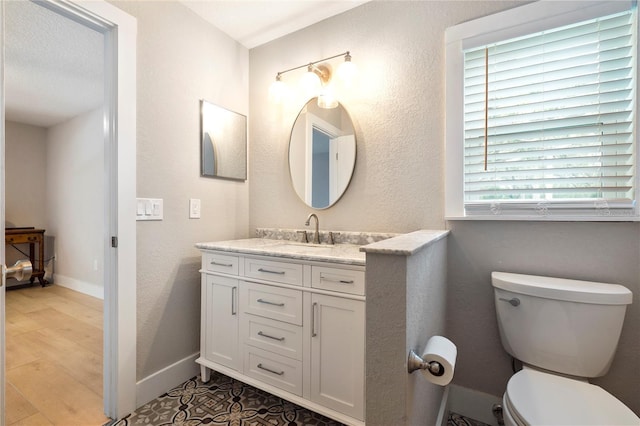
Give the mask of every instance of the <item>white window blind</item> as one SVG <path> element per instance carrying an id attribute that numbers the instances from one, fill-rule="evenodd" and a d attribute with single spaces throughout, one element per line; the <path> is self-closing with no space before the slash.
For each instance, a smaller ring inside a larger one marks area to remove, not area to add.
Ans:
<path id="1" fill-rule="evenodd" d="M 635 10 L 629 11 L 471 49 L 464 52 L 464 207 L 467 214 L 585 214 L 632 214 L 635 204 L 635 99 L 636 71 Z"/>

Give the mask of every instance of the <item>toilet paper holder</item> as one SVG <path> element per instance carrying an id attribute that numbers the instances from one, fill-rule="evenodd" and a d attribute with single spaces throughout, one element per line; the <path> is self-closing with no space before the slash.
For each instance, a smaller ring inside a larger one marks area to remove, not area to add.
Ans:
<path id="1" fill-rule="evenodd" d="M 445 372 L 445 368 L 439 362 L 435 361 L 427 362 L 422 359 L 414 350 L 410 350 L 408 357 L 407 366 L 408 373 L 412 373 L 417 370 L 427 370 L 433 375 L 437 377 L 442 376 Z"/>

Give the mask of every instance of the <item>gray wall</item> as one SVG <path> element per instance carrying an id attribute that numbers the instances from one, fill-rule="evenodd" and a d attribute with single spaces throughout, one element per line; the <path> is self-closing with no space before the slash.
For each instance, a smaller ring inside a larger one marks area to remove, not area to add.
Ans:
<path id="1" fill-rule="evenodd" d="M 5 121 L 5 161 L 6 165 L 5 176 L 5 225 L 11 227 L 19 227 L 32 226 L 38 228 L 46 228 L 47 218 L 45 205 L 46 199 L 46 129 L 39 127 L 11 121 Z M 26 258 L 21 251 L 28 254 L 29 247 L 26 243 L 19 246 L 20 251 L 11 245 L 6 245 L 6 265 L 12 265 L 18 260 Z M 21 282 L 12 279 L 7 281 L 7 286 L 12 286 L 28 282 L 28 280 Z"/>
<path id="2" fill-rule="evenodd" d="M 358 151 L 354 177 L 345 195 L 334 207 L 316 212 L 324 229 L 363 231 L 408 232 L 423 228 L 440 229 L 450 226 L 449 246 L 447 335 L 459 345 L 458 365 L 454 382 L 463 386 L 501 396 L 509 373 L 509 361 L 499 342 L 489 279 L 490 270 L 497 269 L 617 282 L 626 285 L 635 293 L 636 303 L 630 307 L 616 361 L 608 376 L 596 381 L 640 414 L 640 400 L 633 394 L 640 386 L 639 312 L 640 278 L 639 262 L 640 230 L 637 224 L 474 222 L 445 222 L 443 214 L 444 108 L 444 30 L 450 26 L 522 4 L 518 1 L 378 2 L 367 4 L 250 51 L 251 208 L 249 227 L 301 227 L 310 210 L 297 197 L 289 180 L 287 149 L 290 128 L 306 99 L 296 99 L 281 108 L 268 103 L 268 89 L 278 71 L 349 50 L 359 68 L 358 85 L 341 100 L 355 120 Z M 282 79 L 295 85 L 300 74 L 288 73 Z"/>
<path id="3" fill-rule="evenodd" d="M 164 221 L 137 222 L 137 378 L 142 379 L 190 355 L 199 351 L 200 300 L 199 253 L 194 247 L 195 242 L 240 238 L 248 235 L 248 183 L 200 177 L 200 125 L 199 100 L 203 99 L 246 115 L 248 111 L 248 50 L 177 2 L 173 1 L 113 1 L 112 3 L 137 19 L 137 197 L 162 198 L 164 202 Z M 188 205 L 190 197 L 202 199 L 202 219 L 188 219 Z"/>
<path id="4" fill-rule="evenodd" d="M 367 285 L 366 334 L 366 419 L 368 425 L 435 425 L 445 388 L 429 383 L 419 371 L 408 375 L 406 367 L 408 353 L 412 349 L 421 354 L 431 336 L 445 334 L 447 236 L 433 242 L 433 235 L 415 232 L 396 242 L 393 247 L 397 250 L 389 253 L 367 253 L 366 281 Z M 398 250 L 406 250 L 410 255 L 399 254 Z"/>
<path id="5" fill-rule="evenodd" d="M 449 238 L 448 263 L 448 281 L 447 328 L 449 336 L 457 343 L 459 351 L 455 384 L 496 395 L 502 393 L 511 374 L 511 360 L 502 349 L 498 332 L 490 276 L 491 271 L 502 271 L 617 283 L 628 287 L 634 294 L 633 304 L 628 308 L 618 350 L 612 366 L 607 376 L 592 380 L 620 399 L 638 414 L 640 410 L 638 394 L 640 383 L 640 223 L 608 223 L 466 222 L 450 222 L 452 232 Z"/>
<path id="6" fill-rule="evenodd" d="M 31 226 L 43 229 L 46 225 L 46 211 L 44 207 L 46 191 L 45 179 L 46 173 L 46 128 L 8 121 L 5 124 L 5 153 L 6 157 L 5 186 L 6 221 L 7 225 L 20 227 Z M 7 256 L 9 257 L 11 250 L 7 248 Z"/>

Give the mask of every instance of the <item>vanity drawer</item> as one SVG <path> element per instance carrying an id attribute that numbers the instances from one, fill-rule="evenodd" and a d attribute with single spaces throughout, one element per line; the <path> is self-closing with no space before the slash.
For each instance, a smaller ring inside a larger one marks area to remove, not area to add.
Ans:
<path id="1" fill-rule="evenodd" d="M 240 300 L 243 312 L 286 322 L 297 325 L 302 325 L 302 291 L 261 284 L 246 282 L 242 282 L 240 288 Z"/>
<path id="2" fill-rule="evenodd" d="M 345 293 L 361 295 L 365 295 L 365 275 L 364 271 L 360 271 L 328 267 L 312 266 L 312 287 L 327 290 Z"/>
<path id="3" fill-rule="evenodd" d="M 244 313 L 241 317 L 241 336 L 245 344 L 260 348 L 281 355 L 300 360 L 302 360 L 302 327 L 283 322 Z"/>
<path id="4" fill-rule="evenodd" d="M 236 256 L 225 255 L 216 253 L 205 253 L 202 258 L 202 269 L 208 272 L 213 272 L 224 273 L 234 275 L 238 275 L 239 271 L 239 258 Z"/>
<path id="5" fill-rule="evenodd" d="M 275 354 L 264 350 L 247 345 L 245 345 L 244 356 L 244 373 L 248 376 L 292 393 L 302 397 L 302 362 Z"/>
<path id="6" fill-rule="evenodd" d="M 245 258 L 245 276 L 248 277 L 294 285 L 302 285 L 303 279 L 303 266 L 299 264 L 258 259 Z"/>

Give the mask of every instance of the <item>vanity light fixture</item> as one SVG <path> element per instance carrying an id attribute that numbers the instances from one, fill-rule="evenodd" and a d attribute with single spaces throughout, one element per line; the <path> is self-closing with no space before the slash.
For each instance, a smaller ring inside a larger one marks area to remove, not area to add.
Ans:
<path id="1" fill-rule="evenodd" d="M 275 80 L 272 84 L 269 90 L 269 94 L 272 101 L 279 103 L 283 101 L 286 96 L 288 88 L 282 80 L 283 74 L 306 67 L 308 71 L 302 76 L 301 86 L 308 98 L 314 97 L 318 96 L 318 106 L 322 108 L 334 108 L 338 106 L 338 102 L 335 96 L 331 82 L 333 74 L 330 64 L 323 62 L 340 57 L 344 57 L 344 61 L 339 67 L 336 74 L 344 83 L 345 87 L 349 87 L 355 75 L 356 71 L 355 65 L 351 60 L 351 56 L 349 51 L 343 53 L 278 72 Z"/>

